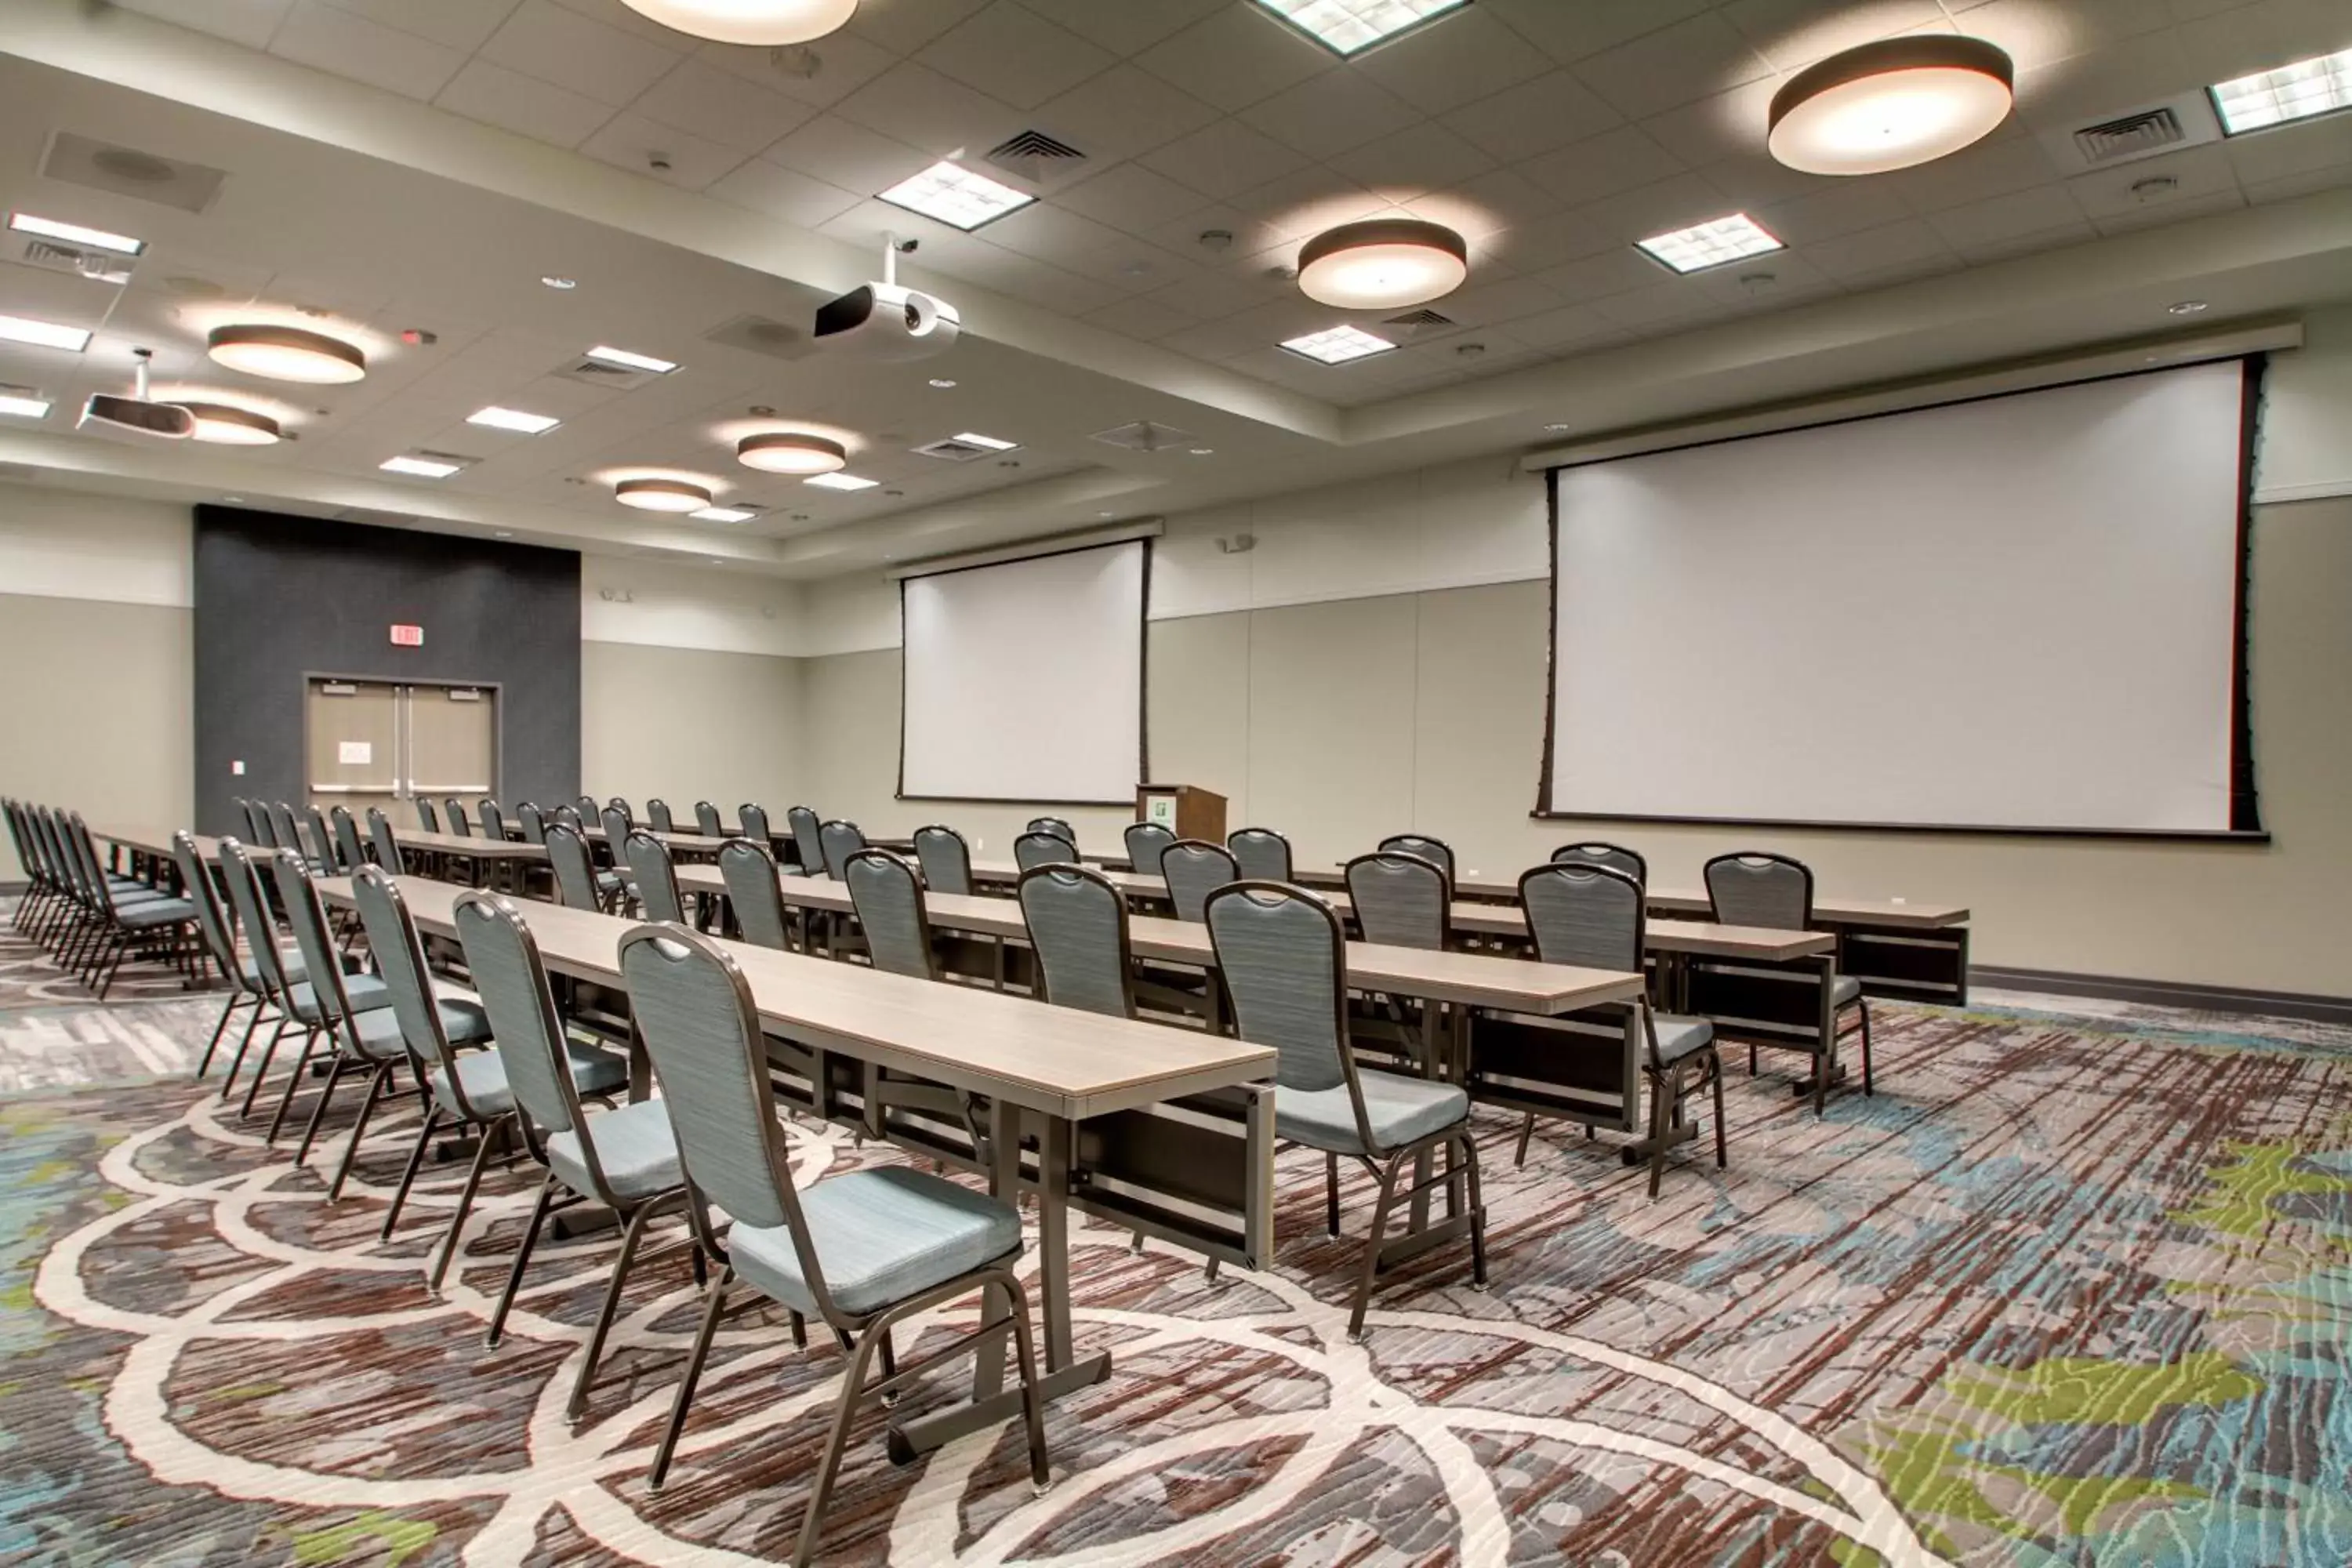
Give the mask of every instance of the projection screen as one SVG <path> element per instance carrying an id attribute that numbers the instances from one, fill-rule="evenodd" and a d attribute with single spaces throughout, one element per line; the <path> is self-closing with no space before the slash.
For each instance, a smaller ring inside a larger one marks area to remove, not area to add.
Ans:
<path id="1" fill-rule="evenodd" d="M 900 796 L 1069 805 L 1132 804 L 1138 782 L 1145 779 L 1143 686 L 1149 541 L 1137 540 L 909 578 L 902 581 L 903 683 Z"/>
<path id="2" fill-rule="evenodd" d="M 2257 361 L 2229 360 L 1555 469 L 1553 706 L 1541 810 L 1554 816 L 2071 832 L 2210 833 L 2256 830 L 2244 715 L 2242 595 Z"/>

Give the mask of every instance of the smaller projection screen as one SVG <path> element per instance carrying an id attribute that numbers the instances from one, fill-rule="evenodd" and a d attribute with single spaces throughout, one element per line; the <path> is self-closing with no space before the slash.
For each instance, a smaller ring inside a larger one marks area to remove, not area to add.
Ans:
<path id="1" fill-rule="evenodd" d="M 904 579 L 901 584 L 904 677 L 900 797 L 1059 805 L 1129 805 L 1144 777 L 1144 664 L 1150 543 L 1131 541 Z"/>
<path id="2" fill-rule="evenodd" d="M 1550 744 L 1540 810 L 1554 816 L 2059 833 L 2215 834 L 2257 832 L 2246 720 L 2242 623 L 2250 459 L 2259 361 L 2231 361 L 2157 371 L 1554 469 L 1555 606 Z"/>

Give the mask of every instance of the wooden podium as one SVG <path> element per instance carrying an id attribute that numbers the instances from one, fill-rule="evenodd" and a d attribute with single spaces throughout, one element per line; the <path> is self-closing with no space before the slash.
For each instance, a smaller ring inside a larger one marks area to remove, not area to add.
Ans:
<path id="1" fill-rule="evenodd" d="M 1223 845 L 1226 836 L 1226 798 L 1201 786 L 1176 784 L 1138 784 L 1137 815 L 1139 821 L 1159 823 L 1181 838 L 1198 839 Z"/>

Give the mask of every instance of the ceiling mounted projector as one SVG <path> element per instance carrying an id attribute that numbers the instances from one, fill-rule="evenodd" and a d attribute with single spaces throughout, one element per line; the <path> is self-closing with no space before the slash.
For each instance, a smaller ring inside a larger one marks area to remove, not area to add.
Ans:
<path id="1" fill-rule="evenodd" d="M 149 396 L 149 363 L 152 352 L 143 348 L 135 350 L 134 394 L 130 397 L 97 393 L 86 400 L 76 428 L 89 434 L 121 440 L 184 440 L 194 434 L 195 417 L 185 406 L 152 401 Z"/>
<path id="2" fill-rule="evenodd" d="M 885 363 L 910 362 L 932 357 L 951 348 L 961 334 L 961 316 L 952 305 L 936 296 L 900 286 L 896 279 L 896 256 L 916 250 L 918 241 L 898 241 L 893 236 L 886 242 L 884 280 L 866 284 L 819 307 L 812 337 L 821 346 Z"/>

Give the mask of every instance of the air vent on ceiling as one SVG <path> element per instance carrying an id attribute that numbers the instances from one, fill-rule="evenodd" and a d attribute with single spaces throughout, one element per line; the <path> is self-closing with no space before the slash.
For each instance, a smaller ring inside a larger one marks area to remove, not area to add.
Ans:
<path id="1" fill-rule="evenodd" d="M 205 211 L 216 197 L 227 176 L 225 171 L 101 142 L 62 131 L 54 136 L 39 170 L 45 177 L 194 213 Z"/>
<path id="2" fill-rule="evenodd" d="M 132 258 L 117 254 L 27 236 L 11 235 L 21 242 L 16 258 L 30 266 L 52 271 L 67 273 L 119 286 L 129 283 L 135 265 Z"/>
<path id="3" fill-rule="evenodd" d="M 1383 325 L 1402 329 L 1408 332 L 1419 332 L 1451 327 L 1456 324 L 1453 319 L 1429 308 L 1422 308 L 1383 320 Z"/>
<path id="4" fill-rule="evenodd" d="M 2071 176 L 2220 141 L 2222 132 L 2207 95 L 2200 89 L 2142 103 L 2071 129 L 2060 127 L 2040 132 L 2039 139 L 2054 165 Z"/>
<path id="5" fill-rule="evenodd" d="M 814 341 L 809 330 L 769 318 L 748 314 L 732 319 L 705 334 L 707 340 L 719 344 L 784 360 L 800 360 L 816 352 Z"/>
<path id="6" fill-rule="evenodd" d="M 996 449 L 950 437 L 912 448 L 916 454 L 944 460 L 962 462 L 990 456 Z"/>
<path id="7" fill-rule="evenodd" d="M 1086 162 L 1087 155 L 1078 149 L 1034 129 L 1021 132 L 992 148 L 985 156 L 986 161 L 1035 184 Z"/>
<path id="8" fill-rule="evenodd" d="M 658 379 L 658 374 L 648 370 L 634 369 L 582 356 L 552 373 L 557 377 L 588 384 L 620 390 L 631 390 Z"/>
<path id="9" fill-rule="evenodd" d="M 2073 136 L 2085 161 L 2093 164 L 2108 163 L 2179 145 L 2187 139 L 2178 116 L 2168 107 L 2158 107 L 2075 130 Z"/>
<path id="10" fill-rule="evenodd" d="M 1132 450 L 1150 453 L 1177 447 L 1189 447 L 1197 440 L 1190 432 L 1145 420 L 1095 433 L 1090 438 L 1098 442 Z"/>

